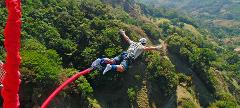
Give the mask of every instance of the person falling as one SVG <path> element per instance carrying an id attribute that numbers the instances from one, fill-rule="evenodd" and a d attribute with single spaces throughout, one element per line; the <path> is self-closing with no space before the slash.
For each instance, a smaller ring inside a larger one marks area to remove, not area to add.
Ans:
<path id="1" fill-rule="evenodd" d="M 95 69 L 96 68 L 100 65 L 101 66 L 106 66 L 103 72 L 103 76 L 107 72 L 111 70 L 112 71 L 123 72 L 127 70 L 129 65 L 137 58 L 138 58 L 140 54 L 141 54 L 145 51 L 156 50 L 160 50 L 162 46 L 155 46 L 157 47 L 151 46 L 146 46 L 147 40 L 148 39 L 144 38 L 139 39 L 139 42 L 135 42 L 130 39 L 125 33 L 125 31 L 121 29 L 120 32 L 120 33 L 124 38 L 130 46 L 129 47 L 127 51 L 124 51 L 119 55 L 111 59 L 107 58 L 99 58 L 93 62 L 91 66 Z"/>

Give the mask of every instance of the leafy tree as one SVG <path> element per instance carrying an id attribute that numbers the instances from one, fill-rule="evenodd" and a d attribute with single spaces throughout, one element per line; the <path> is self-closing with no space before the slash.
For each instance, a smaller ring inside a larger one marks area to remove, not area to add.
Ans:
<path id="1" fill-rule="evenodd" d="M 160 30 L 159 32 L 158 28 L 151 24 L 146 24 L 142 26 L 143 29 L 149 37 L 155 40 L 159 39 L 160 37 Z"/>
<path id="2" fill-rule="evenodd" d="M 38 84 L 43 87 L 52 87 L 52 85 L 56 83 L 58 73 L 61 71 L 60 64 L 61 63 L 58 55 L 52 50 L 48 50 L 44 52 L 30 51 L 22 51 L 21 55 L 22 55 L 23 60 L 22 64 L 23 72 L 24 74 L 24 70 L 28 71 L 32 71 L 33 73 L 33 77 L 35 77 L 31 80 L 37 83 L 35 84 Z M 58 59 L 58 61 L 54 61 L 57 59 Z M 44 53 L 46 54 L 43 54 Z"/>
<path id="3" fill-rule="evenodd" d="M 159 85 L 161 89 L 165 92 L 165 95 L 169 95 L 176 92 L 176 89 L 179 82 L 178 77 L 178 76 L 175 72 L 174 66 L 170 61 L 170 60 L 164 57 L 160 57 L 157 53 L 149 53 L 147 58 L 149 59 L 149 62 L 147 66 L 147 71 L 150 72 L 150 73 L 152 77 L 150 78 Z M 167 86 L 162 86 L 160 85 L 166 85 Z"/>

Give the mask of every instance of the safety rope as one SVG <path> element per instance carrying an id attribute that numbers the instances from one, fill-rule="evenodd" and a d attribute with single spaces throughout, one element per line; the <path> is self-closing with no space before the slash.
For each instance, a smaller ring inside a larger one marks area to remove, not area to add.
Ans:
<path id="1" fill-rule="evenodd" d="M 41 106 L 41 108 L 47 108 L 47 107 L 53 98 L 58 94 L 59 94 L 60 90 L 61 92 L 62 90 L 63 89 L 70 83 L 74 81 L 80 77 L 80 76 L 88 74 L 93 70 L 90 68 L 89 68 L 76 74 L 67 80 L 54 91 L 44 102 Z"/>

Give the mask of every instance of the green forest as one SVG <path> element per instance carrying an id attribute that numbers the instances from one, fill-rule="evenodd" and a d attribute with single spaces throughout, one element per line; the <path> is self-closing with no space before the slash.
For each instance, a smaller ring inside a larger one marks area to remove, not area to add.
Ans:
<path id="1" fill-rule="evenodd" d="M 168 10 L 172 10 L 185 15 L 186 16 L 188 16 L 193 17 L 199 26 L 208 31 L 210 31 L 213 36 L 218 38 L 235 37 L 240 35 L 239 29 L 240 25 L 239 20 L 240 22 L 240 15 L 239 17 L 240 11 L 240 1 L 236 0 L 180 0 L 182 1 L 176 0 L 136 0 L 151 7 L 164 8 Z"/>
<path id="2" fill-rule="evenodd" d="M 159 51 L 151 51 L 143 53 L 130 67 L 128 71 L 122 73 L 110 72 L 104 75 L 100 71 L 96 70 L 85 76 L 81 77 L 64 89 L 50 104 L 48 108 L 177 108 L 240 108 L 240 53 L 233 50 L 240 45 L 237 41 L 232 44 L 224 44 L 224 38 L 233 37 L 228 34 L 228 32 L 239 34 L 231 30 L 225 33 L 225 29 L 220 35 L 213 31 L 205 31 L 208 27 L 200 25 L 196 19 L 171 9 L 167 9 L 163 7 L 155 7 L 133 0 L 22 0 L 22 20 L 21 43 L 21 83 L 19 92 L 20 98 L 21 108 L 39 108 L 46 98 L 61 84 L 70 77 L 82 70 L 89 68 L 94 60 L 100 57 L 107 57 L 112 58 L 118 55 L 123 51 L 127 50 L 128 46 L 118 31 L 123 28 L 131 40 L 136 41 L 143 37 L 147 38 L 149 41 L 147 45 L 152 46 L 162 45 L 164 47 Z M 3 33 L 7 17 L 7 12 L 4 0 L 0 1 L 0 45 L 0 60 L 5 61 L 6 53 L 4 47 L 4 38 Z M 218 29 L 213 27 L 214 30 Z"/>

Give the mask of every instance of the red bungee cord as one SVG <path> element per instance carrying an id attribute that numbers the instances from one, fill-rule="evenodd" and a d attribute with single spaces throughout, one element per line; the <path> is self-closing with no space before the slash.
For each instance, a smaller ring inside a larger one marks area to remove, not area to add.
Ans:
<path id="1" fill-rule="evenodd" d="M 88 69 L 87 69 L 76 74 L 67 80 L 54 91 L 44 102 L 41 107 L 42 108 L 47 108 L 47 107 L 51 101 L 53 99 L 54 99 L 55 96 L 61 91 L 63 91 L 61 90 L 65 88 L 63 87 L 65 87 L 70 83 L 74 81 L 80 77 L 80 76 L 88 74 L 93 70 L 90 68 Z"/>
<path id="2" fill-rule="evenodd" d="M 3 108 L 19 108 L 20 105 L 18 91 L 19 93 L 20 77 L 19 66 L 21 61 L 20 52 L 19 54 L 20 47 L 20 43 L 21 23 L 21 4 L 20 0 L 5 0 L 7 9 L 8 9 L 8 17 L 6 25 L 4 32 L 4 36 L 5 40 L 4 43 L 6 51 L 7 56 L 6 57 L 6 62 L 4 65 L 5 75 L 3 81 L 3 85 L 4 85 L 1 92 L 3 97 L 4 102 L 3 104 Z"/>

